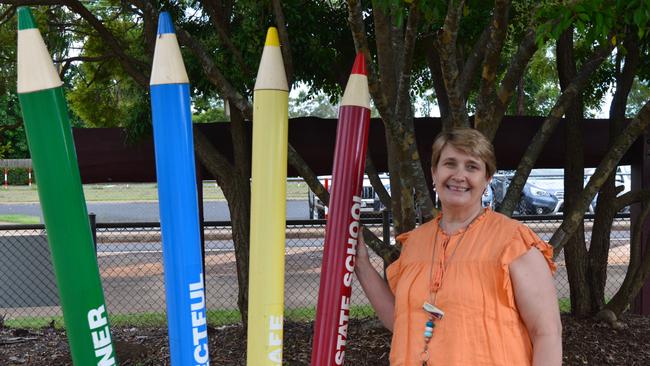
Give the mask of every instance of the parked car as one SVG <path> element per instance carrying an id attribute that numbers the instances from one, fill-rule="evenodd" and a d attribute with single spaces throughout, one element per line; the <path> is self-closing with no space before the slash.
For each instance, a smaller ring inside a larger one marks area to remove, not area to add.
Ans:
<path id="1" fill-rule="evenodd" d="M 528 181 L 555 195 L 558 200 L 557 206 L 552 213 L 557 214 L 561 214 L 564 210 L 564 169 L 533 169 L 531 173 Z M 631 177 L 628 166 L 617 167 L 616 182 L 616 186 L 623 186 L 623 190 L 619 194 L 619 196 L 631 190 Z M 586 186 L 595 170 L 594 168 L 585 168 L 584 173 L 584 181 L 583 185 Z M 592 201 L 587 211 L 589 213 L 594 213 L 598 195 L 596 195 Z M 629 206 L 622 211 L 629 211 Z"/>
<path id="2" fill-rule="evenodd" d="M 556 214 L 562 211 L 564 199 L 564 169 L 533 169 L 530 174 L 527 182 L 533 186 L 544 191 L 549 194 L 555 196 L 555 206 L 548 210 L 547 209 L 546 204 L 552 200 L 544 199 L 544 204 L 535 206 L 533 210 L 538 214 Z"/>
<path id="3" fill-rule="evenodd" d="M 559 204 L 559 200 L 554 194 L 543 188 L 527 182 L 524 186 L 522 193 L 522 198 L 519 204 L 519 213 L 528 215 L 535 214 L 540 215 L 553 213 L 557 208 Z"/>
<path id="4" fill-rule="evenodd" d="M 557 197 L 552 193 L 543 188 L 529 182 L 526 182 L 522 191 L 522 195 L 520 201 L 517 206 L 514 213 L 527 215 L 538 214 L 548 214 L 555 210 L 559 201 Z M 491 186 L 493 193 L 494 208 L 498 209 L 506 194 L 507 190 L 512 178 L 512 174 L 495 174 L 492 180 Z"/>
<path id="5" fill-rule="evenodd" d="M 379 214 L 384 207 L 366 175 L 364 177 L 361 195 L 362 201 L 361 210 L 362 214 Z M 321 219 L 325 218 L 327 208 L 319 198 L 309 189 L 308 195 L 309 211 L 309 219 Z M 384 187 L 390 195 L 390 181 L 388 175 L 379 175 L 380 178 Z M 326 185 L 328 189 L 331 188 L 331 176 L 322 176 L 318 178 L 324 186 Z"/>

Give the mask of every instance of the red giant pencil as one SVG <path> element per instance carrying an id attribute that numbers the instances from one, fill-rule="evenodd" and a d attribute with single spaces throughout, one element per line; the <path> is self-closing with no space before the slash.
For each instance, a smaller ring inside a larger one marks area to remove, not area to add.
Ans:
<path id="1" fill-rule="evenodd" d="M 364 54 L 358 53 L 340 105 L 332 178 L 332 183 L 321 271 L 319 295 L 314 333 L 311 366 L 343 365 L 346 342 L 351 293 L 352 275 L 354 269 L 357 240 L 361 232 L 359 222 L 362 204 L 360 195 L 363 179 L 370 113 L 369 96 Z"/>

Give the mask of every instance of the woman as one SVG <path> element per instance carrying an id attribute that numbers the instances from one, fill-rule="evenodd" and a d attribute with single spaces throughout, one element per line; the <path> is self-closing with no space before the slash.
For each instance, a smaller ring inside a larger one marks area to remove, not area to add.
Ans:
<path id="1" fill-rule="evenodd" d="M 387 268 L 388 285 L 370 264 L 365 244 L 359 243 L 355 273 L 382 323 L 393 332 L 390 360 L 392 365 L 524 365 L 545 366 L 562 365 L 561 325 L 557 297 L 552 277 L 555 266 L 552 261 L 552 248 L 523 224 L 482 207 L 481 197 L 496 169 L 494 151 L 490 142 L 478 131 L 471 129 L 457 129 L 439 135 L 433 144 L 432 171 L 433 183 L 442 205 L 441 214 L 435 219 L 397 238 L 402 244 L 401 257 Z"/>

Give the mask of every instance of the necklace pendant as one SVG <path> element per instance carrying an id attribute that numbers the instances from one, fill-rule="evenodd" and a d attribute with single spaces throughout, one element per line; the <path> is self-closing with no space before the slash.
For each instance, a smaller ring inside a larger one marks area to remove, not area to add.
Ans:
<path id="1" fill-rule="evenodd" d="M 434 305 L 429 303 L 430 302 L 424 302 L 423 307 L 423 309 L 437 319 L 441 320 L 444 316 L 444 312 L 439 308 Z"/>

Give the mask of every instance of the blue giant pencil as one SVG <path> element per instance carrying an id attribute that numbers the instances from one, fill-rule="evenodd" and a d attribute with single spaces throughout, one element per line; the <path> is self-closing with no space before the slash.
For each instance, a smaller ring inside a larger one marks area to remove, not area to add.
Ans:
<path id="1" fill-rule="evenodd" d="M 209 365 L 205 298 L 199 229 L 195 167 L 188 78 L 169 13 L 163 12 L 159 16 L 158 35 L 154 55 L 150 84 L 153 124 L 162 234 L 164 271 L 171 364 L 176 366 L 189 365 Z"/>

